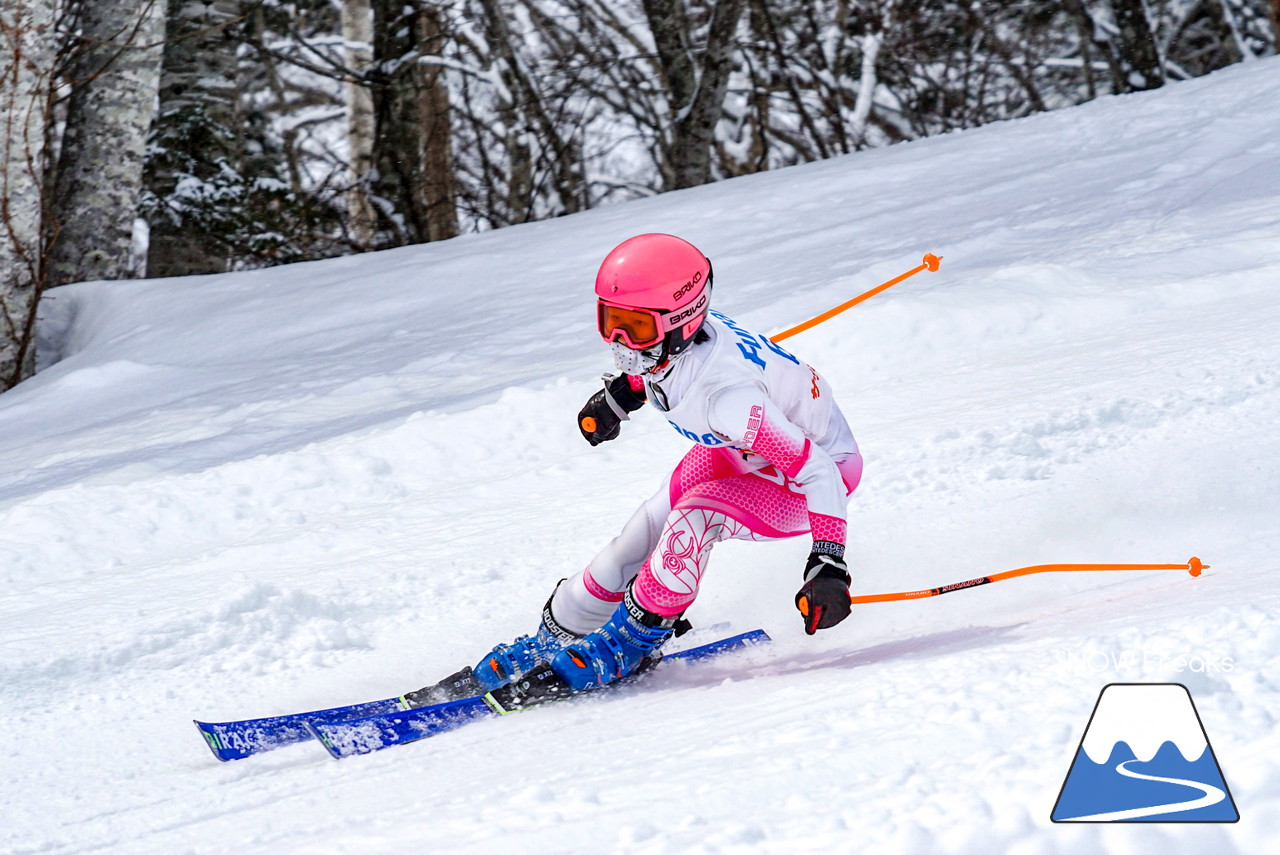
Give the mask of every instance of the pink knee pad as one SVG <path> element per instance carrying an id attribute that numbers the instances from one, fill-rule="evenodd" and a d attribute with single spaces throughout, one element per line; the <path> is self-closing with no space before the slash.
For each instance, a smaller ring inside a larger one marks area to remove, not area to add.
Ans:
<path id="1" fill-rule="evenodd" d="M 740 523 L 716 511 L 700 508 L 678 508 L 672 512 L 663 531 L 655 554 L 646 562 L 637 576 L 633 590 L 637 600 L 646 609 L 664 616 L 672 616 L 682 612 L 695 600 L 712 545 L 722 540 L 740 536 L 742 527 Z"/>
<path id="2" fill-rule="evenodd" d="M 674 592 L 656 578 L 648 561 L 634 581 L 633 594 L 635 601 L 648 611 L 666 617 L 682 614 L 696 597 L 696 588 L 691 592 Z"/>

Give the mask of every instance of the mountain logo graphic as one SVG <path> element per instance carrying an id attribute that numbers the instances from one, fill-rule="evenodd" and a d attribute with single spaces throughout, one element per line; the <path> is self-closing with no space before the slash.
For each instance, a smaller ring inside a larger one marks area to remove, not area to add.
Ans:
<path id="1" fill-rule="evenodd" d="M 1051 816 L 1053 822 L 1237 822 L 1239 815 L 1190 694 L 1182 683 L 1152 684 L 1115 683 L 1102 689 Z"/>

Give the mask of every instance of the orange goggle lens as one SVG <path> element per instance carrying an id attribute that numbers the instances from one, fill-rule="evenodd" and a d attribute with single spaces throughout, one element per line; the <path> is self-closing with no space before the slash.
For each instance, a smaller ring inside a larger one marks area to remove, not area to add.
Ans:
<path id="1" fill-rule="evenodd" d="M 601 336 L 608 342 L 620 339 L 629 347 L 635 349 L 645 349 L 658 343 L 662 338 L 658 315 L 654 312 L 615 306 L 600 302 L 598 306 L 598 326 Z"/>

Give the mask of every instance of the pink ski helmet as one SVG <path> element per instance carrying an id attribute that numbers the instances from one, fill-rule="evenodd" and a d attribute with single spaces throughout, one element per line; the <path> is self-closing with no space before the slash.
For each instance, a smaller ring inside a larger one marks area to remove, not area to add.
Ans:
<path id="1" fill-rule="evenodd" d="M 648 351 L 661 345 L 658 361 L 662 362 L 681 353 L 691 344 L 704 323 L 709 306 L 712 272 L 710 261 L 693 245 L 679 237 L 655 233 L 639 235 L 624 241 L 607 255 L 597 274 L 595 290 L 598 298 L 598 329 L 604 341 L 638 351 Z"/>

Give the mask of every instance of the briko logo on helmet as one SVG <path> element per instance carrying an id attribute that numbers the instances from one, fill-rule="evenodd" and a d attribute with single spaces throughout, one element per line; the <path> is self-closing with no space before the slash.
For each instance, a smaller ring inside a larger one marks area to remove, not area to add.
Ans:
<path id="1" fill-rule="evenodd" d="M 692 278 L 679 290 L 673 295 L 673 299 L 679 300 L 687 294 L 700 283 L 702 277 L 700 272 L 696 272 Z"/>

